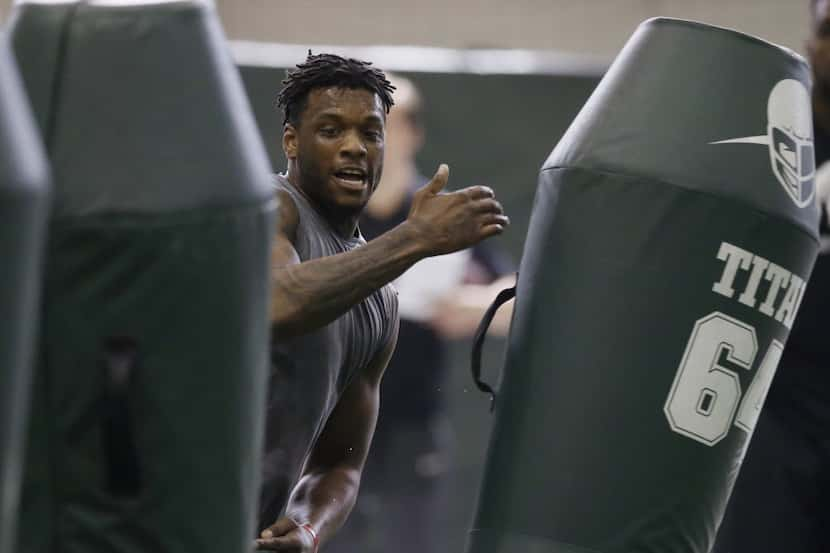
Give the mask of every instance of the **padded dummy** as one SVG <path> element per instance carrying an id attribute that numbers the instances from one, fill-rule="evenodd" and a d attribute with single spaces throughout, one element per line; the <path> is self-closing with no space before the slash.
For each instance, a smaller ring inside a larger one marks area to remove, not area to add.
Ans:
<path id="1" fill-rule="evenodd" d="M 56 184 L 45 275 L 45 309 L 23 496 L 19 553 L 80 552 L 228 553 L 246 550 L 253 538 L 268 352 L 268 257 L 273 211 L 268 163 L 237 73 L 228 54 L 213 6 L 199 1 L 148 2 L 97 2 L 65 4 L 18 3 L 9 24 L 21 71 L 48 149 Z"/>
<path id="2" fill-rule="evenodd" d="M 8 37 L 0 32 L 0 265 L 0 425 L 0 553 L 13 553 L 13 536 L 16 520 L 23 463 L 24 439 L 39 307 L 42 255 L 45 244 L 46 223 L 48 214 L 48 174 L 46 157 L 12 57 Z"/>
<path id="3" fill-rule="evenodd" d="M 471 553 L 708 553 L 816 256 L 818 216 L 814 201 L 812 133 L 808 70 L 803 60 L 792 52 L 744 34 L 682 20 L 654 19 L 641 24 L 542 168 L 518 283 L 518 293 L 481 495 L 467 550 Z"/>

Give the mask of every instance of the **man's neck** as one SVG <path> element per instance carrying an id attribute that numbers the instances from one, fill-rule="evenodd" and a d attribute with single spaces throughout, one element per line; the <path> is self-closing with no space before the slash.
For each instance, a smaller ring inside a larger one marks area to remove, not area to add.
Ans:
<path id="1" fill-rule="evenodd" d="M 377 189 L 372 196 L 366 208 L 367 212 L 372 216 L 379 219 L 385 219 L 397 212 L 409 196 L 411 186 L 418 173 L 414 162 L 401 164 L 389 164 L 384 167 L 383 175 Z"/>
<path id="2" fill-rule="evenodd" d="M 305 198 L 315 211 L 319 213 L 339 236 L 345 239 L 351 238 L 355 235 L 358 225 L 359 215 L 341 215 L 328 210 L 322 205 L 317 202 L 306 192 L 302 186 L 299 171 L 293 163 L 289 162 L 286 174 L 286 178 L 291 186 L 295 188 Z"/>

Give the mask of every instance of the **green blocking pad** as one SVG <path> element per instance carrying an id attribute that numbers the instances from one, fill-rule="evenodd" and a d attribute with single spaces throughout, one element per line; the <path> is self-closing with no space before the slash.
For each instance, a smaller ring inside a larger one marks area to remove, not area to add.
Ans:
<path id="1" fill-rule="evenodd" d="M 230 59 L 213 6 L 205 1 L 145 2 L 19 3 L 11 17 L 10 30 L 22 75 L 52 162 L 55 190 L 46 261 L 42 328 L 17 549 L 20 553 L 161 552 L 237 552 L 247 550 L 254 534 L 268 351 L 268 261 L 274 209 L 267 161 L 236 71 Z"/>
<path id="2" fill-rule="evenodd" d="M 7 35 L 0 34 L 0 261 L 2 268 L 0 275 L 0 396 L 0 553 L 12 553 L 23 462 L 24 440 L 38 316 L 41 281 L 41 265 L 45 239 L 49 189 L 47 161 L 11 53 Z"/>
<path id="3" fill-rule="evenodd" d="M 789 51 L 736 32 L 679 20 L 655 19 L 638 29 L 543 167 L 520 271 L 515 311 L 481 495 L 467 550 L 471 553 L 502 553 L 521 550 L 536 553 L 707 553 L 711 545 L 818 252 L 808 68 L 800 58 Z"/>

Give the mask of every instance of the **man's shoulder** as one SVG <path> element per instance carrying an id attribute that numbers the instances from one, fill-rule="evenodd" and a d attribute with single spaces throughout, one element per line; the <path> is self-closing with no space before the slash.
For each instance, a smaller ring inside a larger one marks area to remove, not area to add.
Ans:
<path id="1" fill-rule="evenodd" d="M 278 173 L 271 173 L 271 180 L 274 190 L 288 190 L 291 185 L 285 175 Z"/>
<path id="2" fill-rule="evenodd" d="M 280 175 L 274 175 L 274 196 L 277 201 L 277 227 L 279 231 L 286 236 L 293 242 L 300 222 L 300 215 L 296 199 L 290 190 L 290 184 Z"/>
<path id="3" fill-rule="evenodd" d="M 321 216 L 303 193 L 282 174 L 273 174 L 272 179 L 275 197 L 280 205 L 284 205 L 287 212 L 285 215 L 290 217 L 289 221 L 296 226 L 303 222 L 303 224 L 314 224 Z M 283 215 L 281 211 L 278 215 Z"/>

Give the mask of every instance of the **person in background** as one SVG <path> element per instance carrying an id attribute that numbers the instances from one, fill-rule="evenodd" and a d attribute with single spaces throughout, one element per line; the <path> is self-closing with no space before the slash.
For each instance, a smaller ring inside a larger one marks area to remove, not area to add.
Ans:
<path id="1" fill-rule="evenodd" d="M 830 551 L 830 341 L 828 331 L 830 316 L 830 231 L 828 225 L 828 197 L 830 193 L 830 99 L 830 0 L 811 0 L 811 35 L 807 43 L 807 52 L 814 78 L 812 101 L 814 120 L 814 145 L 816 161 L 816 199 L 821 211 L 820 233 L 822 246 L 798 313 L 726 511 L 713 553 L 825 553 Z"/>
<path id="2" fill-rule="evenodd" d="M 448 364 L 447 340 L 471 336 L 477 327 L 485 310 L 501 290 L 515 284 L 514 267 L 509 258 L 494 248 L 479 244 L 469 249 L 421 261 L 393 282 L 398 291 L 400 322 L 397 349 L 391 360 L 382 386 L 380 413 L 355 514 L 327 549 L 330 553 L 428 552 L 444 550 L 442 520 L 446 518 L 452 436 L 441 391 Z M 414 192 L 428 181 L 416 168 L 416 156 L 426 138 L 421 118 L 423 98 L 411 80 L 396 75 L 388 75 L 395 88 L 393 105 L 387 118 L 384 175 L 360 221 L 360 230 L 368 239 L 381 235 L 401 223 L 410 211 Z M 499 310 L 489 329 L 495 334 L 506 335 L 512 311 L 511 301 Z"/>

